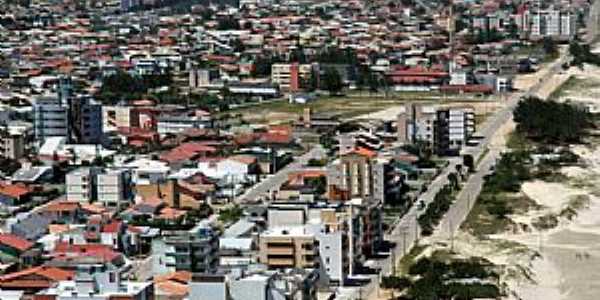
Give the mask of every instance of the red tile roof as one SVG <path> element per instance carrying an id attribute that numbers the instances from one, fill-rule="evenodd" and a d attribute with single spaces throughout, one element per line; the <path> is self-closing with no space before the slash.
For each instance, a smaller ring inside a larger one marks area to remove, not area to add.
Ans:
<path id="1" fill-rule="evenodd" d="M 236 161 L 244 164 L 249 165 L 256 163 L 257 159 L 257 158 L 251 155 L 232 155 L 234 156 L 230 156 L 228 159 Z"/>
<path id="2" fill-rule="evenodd" d="M 57 212 L 74 211 L 80 208 L 80 204 L 78 202 L 60 201 L 53 201 L 42 208 L 43 211 L 53 212 Z"/>
<path id="3" fill-rule="evenodd" d="M 111 223 L 107 224 L 102 227 L 102 232 L 105 233 L 118 233 L 119 231 L 122 227 L 123 222 L 121 221 L 114 221 L 114 219 Z"/>
<path id="4" fill-rule="evenodd" d="M 28 194 L 32 192 L 32 189 L 22 184 L 0 184 L 0 194 L 1 194 L 12 197 L 13 198 L 19 198 Z"/>
<path id="5" fill-rule="evenodd" d="M 116 258 L 121 256 L 122 254 L 114 251 L 111 246 L 100 244 L 91 244 L 73 245 L 63 242 L 56 244 L 54 251 L 51 255 L 57 258 L 70 257 L 71 259 L 73 255 L 86 256 L 98 257 L 106 261 L 112 261 Z"/>
<path id="6" fill-rule="evenodd" d="M 169 220 L 175 220 L 180 218 L 186 215 L 186 211 L 182 210 L 180 210 L 168 207 L 166 207 L 161 210 L 159 215 L 157 217 L 158 219 Z"/>
<path id="7" fill-rule="evenodd" d="M 377 154 L 376 152 L 363 147 L 357 147 L 357 148 L 350 152 L 348 153 L 352 153 L 357 154 L 371 158 L 375 157 Z"/>
<path id="8" fill-rule="evenodd" d="M 445 92 L 454 92 L 475 93 L 492 93 L 493 91 L 493 87 L 489 85 L 481 84 L 470 84 L 466 85 L 445 85 L 440 87 L 440 91 Z"/>
<path id="9" fill-rule="evenodd" d="M 202 143 L 185 143 L 175 148 L 168 152 L 161 154 L 160 159 L 169 163 L 173 163 L 186 160 L 190 160 L 195 158 L 201 155 L 205 155 L 209 153 L 214 153 L 218 150 L 216 148 Z"/>
<path id="10" fill-rule="evenodd" d="M 39 281 L 37 280 L 26 280 L 29 275 L 40 276 L 47 280 L 54 281 L 70 280 L 74 278 L 75 272 L 54 267 L 42 266 L 37 266 L 39 267 L 34 267 L 17 272 L 11 273 L 4 275 L 0 276 L 0 286 L 4 286 L 5 283 L 19 281 L 19 282 L 28 281 Z"/>
<path id="11" fill-rule="evenodd" d="M 25 239 L 24 239 L 12 234 L 0 234 L 0 244 L 2 244 L 18 250 L 22 252 L 23 252 L 33 247 L 34 243 L 31 242 Z"/>
<path id="12" fill-rule="evenodd" d="M 287 144 L 291 143 L 293 137 L 289 134 L 282 134 L 275 132 L 266 132 L 268 133 L 263 133 L 260 137 L 259 141 L 263 143 L 272 144 Z"/>
<path id="13" fill-rule="evenodd" d="M 161 276 L 157 276 L 154 280 L 155 285 L 155 289 L 159 290 L 164 294 L 183 297 L 189 294 L 189 290 L 188 283 L 190 282 L 192 277 L 192 273 L 187 271 L 179 271 Z"/>

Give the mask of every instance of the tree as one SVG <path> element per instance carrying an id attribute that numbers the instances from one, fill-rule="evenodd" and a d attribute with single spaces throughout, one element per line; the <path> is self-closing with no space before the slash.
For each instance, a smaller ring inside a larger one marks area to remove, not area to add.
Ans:
<path id="1" fill-rule="evenodd" d="M 327 181 L 325 176 L 318 176 L 320 177 L 310 178 L 306 179 L 306 185 L 307 185 L 314 188 L 314 190 L 315 194 L 320 195 L 324 194 L 326 191 Z"/>
<path id="2" fill-rule="evenodd" d="M 572 57 L 572 64 L 577 66 L 582 67 L 584 63 L 588 63 L 596 65 L 600 65 L 600 56 L 596 55 L 597 54 L 592 53 L 589 45 L 580 45 L 577 41 L 573 40 L 569 46 L 569 51 Z"/>
<path id="3" fill-rule="evenodd" d="M 567 103 L 560 103 L 553 101 L 545 101 L 535 97 L 527 97 L 519 102 L 513 114 L 513 118 L 517 125 L 517 131 L 530 138 L 536 141 L 553 144 L 556 143 L 574 143 L 579 142 L 584 132 L 593 125 L 590 119 L 590 115 L 582 107 Z"/>
<path id="4" fill-rule="evenodd" d="M 555 55 L 558 53 L 558 49 L 553 39 L 549 37 L 545 37 L 543 40 L 543 48 L 546 55 Z"/>
<path id="5" fill-rule="evenodd" d="M 341 76 L 337 70 L 338 69 L 332 68 L 327 68 L 325 71 L 324 76 L 323 85 L 326 90 L 331 94 L 329 95 L 335 95 L 340 93 L 343 87 L 343 84 Z"/>
<path id="6" fill-rule="evenodd" d="M 458 190 L 459 186 L 459 182 L 458 177 L 456 173 L 449 173 L 447 177 L 448 181 L 451 185 L 454 190 Z"/>
<path id="7" fill-rule="evenodd" d="M 143 81 L 125 72 L 119 70 L 117 73 L 104 78 L 102 86 L 97 97 L 104 102 L 115 103 L 121 100 L 126 100 L 133 99 L 146 92 L 147 89 Z"/>
<path id="8" fill-rule="evenodd" d="M 475 167 L 473 155 L 467 154 L 463 156 L 463 165 L 467 168 L 469 172 L 474 172 Z"/>

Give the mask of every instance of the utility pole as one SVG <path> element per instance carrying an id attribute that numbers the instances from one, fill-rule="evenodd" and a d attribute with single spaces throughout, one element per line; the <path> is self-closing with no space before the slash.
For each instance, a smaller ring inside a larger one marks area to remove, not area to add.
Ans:
<path id="1" fill-rule="evenodd" d="M 408 233 L 405 227 L 403 231 L 402 230 L 403 240 L 403 256 L 407 255 L 406 254 L 406 238 Z"/>
<path id="2" fill-rule="evenodd" d="M 418 229 L 419 231 L 418 221 L 418 217 L 415 213 L 415 245 L 419 244 L 418 243 L 419 236 Z"/>
<path id="3" fill-rule="evenodd" d="M 451 216 L 449 216 L 448 223 L 450 236 L 451 248 L 451 252 L 455 251 L 454 250 L 454 232 L 452 227 L 452 223 Z"/>
<path id="4" fill-rule="evenodd" d="M 392 260 L 391 264 L 392 272 L 391 276 L 395 276 L 396 272 L 396 263 L 395 250 L 394 248 L 391 252 L 391 260 Z"/>

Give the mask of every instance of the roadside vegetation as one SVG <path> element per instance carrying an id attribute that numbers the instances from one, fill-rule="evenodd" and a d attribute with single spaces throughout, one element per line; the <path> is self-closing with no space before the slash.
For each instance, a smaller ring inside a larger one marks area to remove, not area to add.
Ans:
<path id="1" fill-rule="evenodd" d="M 435 196 L 433 201 L 428 205 L 424 213 L 419 216 L 418 221 L 423 236 L 428 236 L 432 235 L 436 227 L 440 222 L 445 213 L 448 211 L 451 205 L 455 201 L 456 192 L 460 189 L 458 176 L 454 173 L 450 173 L 448 178 L 450 183 L 443 186 Z"/>

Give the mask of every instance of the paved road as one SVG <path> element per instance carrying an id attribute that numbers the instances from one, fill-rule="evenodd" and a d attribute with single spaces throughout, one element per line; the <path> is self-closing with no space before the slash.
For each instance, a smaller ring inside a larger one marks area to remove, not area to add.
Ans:
<path id="1" fill-rule="evenodd" d="M 294 161 L 286 166 L 275 174 L 271 175 L 262 181 L 249 188 L 246 192 L 235 199 L 235 203 L 253 202 L 260 198 L 270 197 L 272 191 L 276 191 L 280 186 L 286 182 L 290 173 L 304 169 L 304 167 L 310 159 L 321 159 L 327 157 L 326 151 L 319 143 L 306 153 L 294 159 Z"/>

